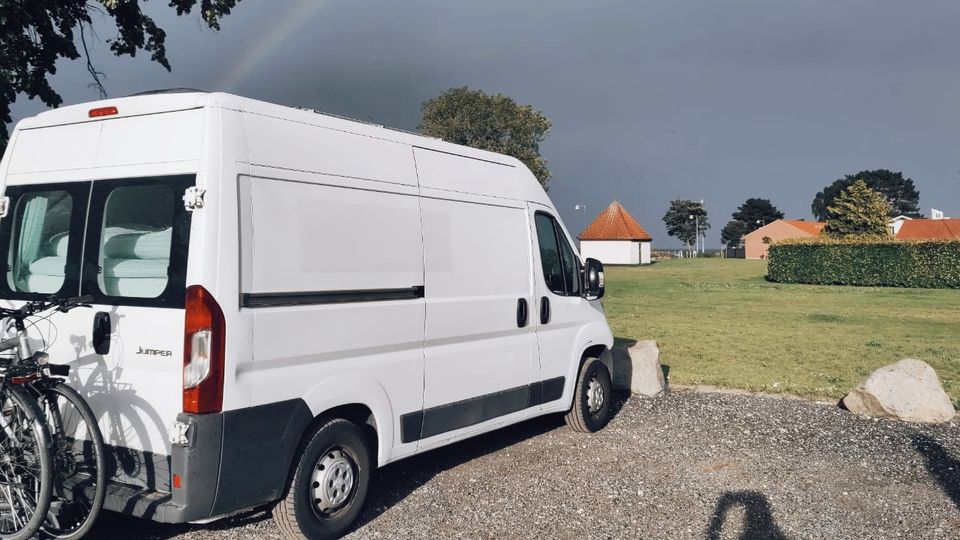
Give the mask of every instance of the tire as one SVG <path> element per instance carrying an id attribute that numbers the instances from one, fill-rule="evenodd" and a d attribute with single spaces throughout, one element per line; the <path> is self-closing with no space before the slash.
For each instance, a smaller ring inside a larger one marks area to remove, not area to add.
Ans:
<path id="1" fill-rule="evenodd" d="M 34 389 L 40 392 L 39 401 L 52 437 L 53 469 L 53 495 L 48 518 L 41 527 L 42 537 L 64 540 L 75 540 L 83 537 L 92 529 L 103 505 L 106 492 L 106 468 L 104 443 L 97 419 L 87 403 L 77 391 L 62 381 Z"/>
<path id="2" fill-rule="evenodd" d="M 18 476 L 22 479 L 25 473 L 33 477 L 32 482 L 17 482 L 23 485 L 18 493 L 24 494 L 35 506 L 34 512 L 21 523 L 10 522 L 16 509 L 7 503 L 6 496 L 0 497 L 0 540 L 25 540 L 34 536 L 40 528 L 45 518 L 51 501 L 53 464 L 50 448 L 50 436 L 43 419 L 43 414 L 28 391 L 18 386 L 4 386 L 0 392 L 0 407 L 2 411 L 0 441 L 4 454 L 9 453 L 14 463 L 4 464 L 0 477 Z M 17 441 L 8 436 L 11 430 L 18 432 Z M 4 480 L 0 480 L 0 485 L 6 484 Z"/>
<path id="3" fill-rule="evenodd" d="M 586 433 L 592 433 L 600 430 L 609 422 L 612 393 L 612 386 L 609 372 L 605 365 L 597 358 L 587 358 L 581 367 L 574 391 L 573 401 L 571 407 L 565 418 L 566 424 L 576 431 Z M 600 403 L 596 407 L 593 398 Z"/>
<path id="4" fill-rule="evenodd" d="M 317 427 L 302 450 L 299 461 L 290 476 L 288 494 L 278 504 L 273 513 L 274 520 L 286 538 L 315 540 L 337 538 L 345 533 L 359 514 L 367 496 L 371 475 L 371 463 L 370 452 L 365 434 L 355 423 L 342 419 L 332 419 Z M 327 487 L 321 491 L 321 482 Z"/>

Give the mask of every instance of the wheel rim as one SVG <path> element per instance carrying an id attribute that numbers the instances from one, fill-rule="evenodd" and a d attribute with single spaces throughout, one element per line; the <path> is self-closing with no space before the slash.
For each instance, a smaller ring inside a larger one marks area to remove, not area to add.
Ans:
<path id="1" fill-rule="evenodd" d="M 587 403 L 590 414 L 595 414 L 604 406 L 605 396 L 603 386 L 599 381 L 595 374 L 589 382 L 587 390 Z"/>
<path id="2" fill-rule="evenodd" d="M 346 453 L 338 447 L 330 450 L 323 455 L 314 469 L 312 477 L 312 491 L 315 508 L 322 514 L 327 514 L 343 506 L 349 499 L 356 487 L 356 466 Z"/>

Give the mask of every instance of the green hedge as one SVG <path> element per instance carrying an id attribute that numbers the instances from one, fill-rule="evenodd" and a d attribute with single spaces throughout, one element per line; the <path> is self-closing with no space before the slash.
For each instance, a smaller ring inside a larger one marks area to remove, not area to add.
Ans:
<path id="1" fill-rule="evenodd" d="M 768 281 L 791 283 L 930 288 L 960 288 L 960 241 L 917 241 L 913 242 L 886 240 L 873 241 L 818 240 L 814 241 L 783 242 L 769 246 Z"/>

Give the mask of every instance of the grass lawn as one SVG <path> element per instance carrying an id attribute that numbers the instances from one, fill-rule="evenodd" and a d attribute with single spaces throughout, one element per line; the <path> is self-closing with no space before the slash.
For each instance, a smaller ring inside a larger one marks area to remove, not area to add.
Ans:
<path id="1" fill-rule="evenodd" d="M 766 261 L 707 258 L 663 261 L 642 267 L 607 267 L 604 306 L 615 337 L 622 339 L 655 339 L 661 347 L 661 361 L 668 366 L 672 384 L 705 384 L 769 392 L 784 392 L 813 397 L 839 398 L 877 367 L 908 357 L 921 359 L 935 368 L 949 396 L 960 405 L 960 290 L 944 290 L 792 285 L 766 282 Z"/>

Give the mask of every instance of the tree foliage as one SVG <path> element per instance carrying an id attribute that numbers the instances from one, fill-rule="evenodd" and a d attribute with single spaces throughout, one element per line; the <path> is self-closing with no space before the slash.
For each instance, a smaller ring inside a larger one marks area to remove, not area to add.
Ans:
<path id="1" fill-rule="evenodd" d="M 769 199 L 757 198 L 748 198 L 744 203 L 739 206 L 737 211 L 732 214 L 732 219 L 744 223 L 748 229 L 747 233 L 751 232 L 765 225 L 784 217 L 784 213 L 777 208 Z"/>
<path id="2" fill-rule="evenodd" d="M 884 168 L 870 171 L 863 171 L 837 180 L 816 194 L 811 206 L 812 212 L 818 220 L 823 221 L 827 219 L 828 209 L 840 194 L 858 180 L 864 181 L 868 187 L 877 191 L 884 195 L 890 204 L 889 216 L 893 217 L 900 215 L 912 217 L 922 217 L 919 208 L 919 194 L 912 179 L 903 177 L 902 172 L 893 172 Z"/>
<path id="3" fill-rule="evenodd" d="M 751 231 L 747 224 L 742 221 L 734 220 L 730 220 L 724 227 L 721 232 L 721 240 L 727 247 L 732 248 L 738 247 L 743 237 Z"/>
<path id="4" fill-rule="evenodd" d="M 868 187 L 863 180 L 858 180 L 836 197 L 833 205 L 828 208 L 825 232 L 829 237 L 883 238 L 889 236 L 888 216 L 890 209 L 890 204 L 884 195 L 879 192 Z"/>
<path id="5" fill-rule="evenodd" d="M 696 241 L 698 216 L 701 235 L 710 228 L 706 209 L 703 203 L 684 199 L 674 199 L 671 203 L 663 218 L 669 236 L 677 238 L 688 245 L 693 245 Z"/>
<path id="6" fill-rule="evenodd" d="M 490 95 L 482 91 L 462 87 L 446 89 L 438 96 L 423 103 L 422 108 L 423 115 L 419 128 L 424 135 L 442 138 L 446 141 L 513 156 L 525 164 L 533 173 L 541 184 L 546 187 L 551 176 L 546 160 L 540 155 L 540 144 L 548 137 L 551 123 L 544 114 L 528 105 L 519 104 L 509 97 L 501 94 Z"/>
<path id="7" fill-rule="evenodd" d="M 37 98 L 50 107 L 62 105 L 62 98 L 51 85 L 49 77 L 56 73 L 56 63 L 60 59 L 76 60 L 86 55 L 87 66 L 94 83 L 106 98 L 101 81 L 102 74 L 96 70 L 87 53 L 87 41 L 92 35 L 91 25 L 95 15 L 104 15 L 116 24 L 116 36 L 107 40 L 110 50 L 117 56 L 135 56 L 141 50 L 150 54 L 150 58 L 169 71 L 171 67 L 166 54 L 166 34 L 152 18 L 143 13 L 140 0 L 1 0 L 0 5 L 0 124 L 0 146 L 5 146 L 8 135 L 7 126 L 11 121 L 11 107 L 19 94 L 26 94 L 30 99 Z M 178 16 L 190 13 L 199 4 L 199 16 L 210 29 L 219 30 L 221 18 L 229 13 L 240 0 L 167 0 L 170 7 L 175 9 Z"/>

